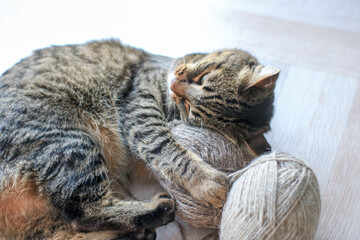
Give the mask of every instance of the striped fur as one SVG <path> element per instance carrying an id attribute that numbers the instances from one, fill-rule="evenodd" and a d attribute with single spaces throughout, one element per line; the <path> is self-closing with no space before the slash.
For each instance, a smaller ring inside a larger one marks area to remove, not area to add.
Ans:
<path id="1" fill-rule="evenodd" d="M 195 125 L 202 125 L 218 129 L 231 138 L 238 136 L 244 138 L 268 130 L 272 109 L 273 95 L 253 88 L 240 95 L 244 86 L 237 76 L 247 65 L 251 67 L 258 64 L 254 58 L 242 51 L 222 51 L 211 54 L 190 54 L 176 61 L 166 57 L 154 55 L 126 46 L 115 40 L 88 43 L 81 45 L 56 46 L 36 51 L 33 55 L 22 60 L 2 75 L 0 81 L 0 209 L 13 208 L 11 217 L 0 211 L 0 237 L 17 239 L 38 236 L 46 238 L 65 236 L 76 239 L 80 231 L 99 233 L 98 238 L 109 235 L 109 231 L 117 236 L 122 235 L 132 239 L 140 236 L 149 238 L 153 233 L 143 230 L 155 228 L 173 220 L 174 202 L 167 194 L 156 195 L 150 202 L 127 201 L 127 179 L 131 172 L 130 155 L 134 155 L 144 161 L 153 172 L 184 187 L 193 197 L 217 207 L 222 205 L 228 188 L 226 175 L 209 166 L 193 153 L 185 149 L 175 141 L 166 122 L 178 117 L 181 106 L 175 107 L 175 103 L 168 95 L 166 77 L 172 69 L 179 75 L 181 67 L 188 80 L 197 78 L 199 72 L 209 71 L 207 83 L 188 86 L 186 98 L 191 105 L 187 121 Z M 16 199 L 25 195 L 25 204 L 10 204 L 9 199 Z M 26 206 L 30 212 L 23 215 Z M 234 81 L 230 84 L 229 79 L 234 77 Z"/>

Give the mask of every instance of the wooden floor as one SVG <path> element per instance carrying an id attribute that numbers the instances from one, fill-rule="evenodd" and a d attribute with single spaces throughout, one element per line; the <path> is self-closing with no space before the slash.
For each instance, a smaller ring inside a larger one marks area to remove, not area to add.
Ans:
<path id="1" fill-rule="evenodd" d="M 264 0 L 176 1 L 108 1 L 69 1 L 33 1 L 5 0 L 0 2 L 0 27 L 2 34 L 0 41 L 0 68 L 1 72 L 29 53 L 33 49 L 55 44 L 75 43 L 89 40 L 113 37 L 119 38 L 126 42 L 153 52 L 177 57 L 193 51 L 210 51 L 221 48 L 241 48 L 249 51 L 258 57 L 261 62 L 278 66 L 282 71 L 276 87 L 276 111 L 268 138 L 274 149 L 288 152 L 308 162 L 317 175 L 321 187 L 322 203 L 322 212 L 316 239 L 330 239 L 353 240 L 360 239 L 360 28 L 360 2 L 356 0 L 301 0 L 288 1 L 284 0 L 268 1 Z"/>

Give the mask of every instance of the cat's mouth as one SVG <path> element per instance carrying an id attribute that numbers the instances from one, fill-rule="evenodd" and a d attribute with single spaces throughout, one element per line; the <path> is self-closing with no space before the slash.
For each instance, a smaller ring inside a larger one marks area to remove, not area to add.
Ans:
<path id="1" fill-rule="evenodd" d="M 176 104 L 180 112 L 180 116 L 183 121 L 187 121 L 188 119 L 189 114 L 190 110 L 190 102 L 186 99 L 177 95 L 178 94 L 173 93 L 171 96 L 174 101 Z"/>

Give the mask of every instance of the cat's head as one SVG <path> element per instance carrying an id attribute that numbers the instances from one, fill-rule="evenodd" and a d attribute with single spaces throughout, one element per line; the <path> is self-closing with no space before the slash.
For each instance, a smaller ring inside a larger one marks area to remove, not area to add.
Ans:
<path id="1" fill-rule="evenodd" d="M 254 135 L 263 133 L 270 129 L 270 122 L 273 112 L 273 106 L 275 82 L 278 77 L 280 70 L 276 68 L 267 66 L 267 67 L 260 65 L 256 59 L 248 53 L 240 50 L 222 50 L 209 54 L 192 54 L 176 61 L 174 70 L 169 76 L 173 99 L 179 109 L 182 120 L 191 124 L 198 126 L 203 126 L 217 130 L 223 133 L 233 140 L 238 138 L 245 139 L 250 138 Z"/>

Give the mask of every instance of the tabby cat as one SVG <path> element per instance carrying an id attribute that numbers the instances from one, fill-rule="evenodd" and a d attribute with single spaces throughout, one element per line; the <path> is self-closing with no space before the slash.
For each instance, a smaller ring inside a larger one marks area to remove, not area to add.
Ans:
<path id="1" fill-rule="evenodd" d="M 174 217 L 174 201 L 165 193 L 154 196 L 150 203 L 127 199 L 127 186 L 131 153 L 143 160 L 154 173 L 183 187 L 195 198 L 216 207 L 220 207 L 225 199 L 228 188 L 226 175 L 203 162 L 197 155 L 185 149 L 175 141 L 167 125 L 168 121 L 179 117 L 189 124 L 216 129 L 224 134 L 235 143 L 245 141 L 256 149 L 257 137 L 268 130 L 273 110 L 273 89 L 280 70 L 261 66 L 256 59 L 246 52 L 239 50 L 223 50 L 208 54 L 191 54 L 176 60 L 167 57 L 155 55 L 124 45 L 115 40 L 95 41 L 80 45 L 55 46 L 35 51 L 30 57 L 25 58 L 3 74 L 0 79 L 0 236 L 6 239 L 37 238 L 68 238 L 125 239 L 154 239 L 154 233 L 150 230 L 172 221 Z"/>

